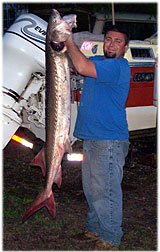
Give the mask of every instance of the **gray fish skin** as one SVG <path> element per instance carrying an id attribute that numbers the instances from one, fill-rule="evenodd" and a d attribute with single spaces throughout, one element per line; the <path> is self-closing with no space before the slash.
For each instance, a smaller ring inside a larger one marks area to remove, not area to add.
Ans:
<path id="1" fill-rule="evenodd" d="M 70 119 L 70 74 L 66 52 L 66 48 L 63 43 L 64 43 L 71 32 L 72 27 L 76 27 L 76 15 L 67 16 L 63 19 L 59 14 L 57 10 L 53 10 L 48 24 L 46 40 L 46 137 L 45 150 L 40 151 L 43 156 L 45 151 L 45 167 L 47 172 L 46 177 L 46 182 L 44 188 L 35 200 L 25 215 L 22 220 L 24 222 L 28 217 L 41 208 L 45 206 L 48 210 L 52 217 L 54 218 L 56 214 L 56 208 L 55 204 L 54 195 L 52 191 L 52 186 L 55 182 L 59 188 L 62 180 L 61 163 L 62 159 L 65 152 L 71 153 L 72 150 L 69 137 Z M 58 51 L 55 51 L 55 48 L 58 49 Z"/>

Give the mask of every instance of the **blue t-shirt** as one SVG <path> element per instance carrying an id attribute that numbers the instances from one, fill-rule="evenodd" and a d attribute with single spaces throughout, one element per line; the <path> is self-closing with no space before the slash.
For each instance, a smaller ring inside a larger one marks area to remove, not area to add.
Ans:
<path id="1" fill-rule="evenodd" d="M 88 58 L 93 62 L 94 62 L 97 74 L 97 78 L 87 77 L 86 76 L 81 98 L 74 132 L 74 136 L 81 139 L 106 140 L 126 140 L 129 138 L 128 127 L 126 116 L 125 106 L 129 91 L 131 74 L 130 68 L 127 60 L 123 58 L 113 59 L 104 59 L 104 56 L 95 56 Z"/>

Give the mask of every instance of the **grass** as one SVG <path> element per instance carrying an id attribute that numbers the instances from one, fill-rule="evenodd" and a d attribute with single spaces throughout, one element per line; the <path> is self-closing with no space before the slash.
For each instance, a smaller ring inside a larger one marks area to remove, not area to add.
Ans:
<path id="1" fill-rule="evenodd" d="M 64 162 L 62 187 L 59 189 L 56 188 L 54 193 L 56 202 L 56 218 L 52 219 L 45 207 L 39 210 L 22 224 L 22 218 L 30 205 L 36 197 L 44 185 L 44 181 L 40 169 L 33 168 L 28 169 L 33 154 L 27 150 L 22 148 L 14 143 L 11 143 L 4 152 L 4 181 L 3 204 L 3 215 L 4 219 L 3 226 L 3 242 L 4 250 L 16 250 L 21 251 L 46 250 L 50 251 L 57 250 L 74 250 L 94 250 L 94 243 L 78 242 L 72 239 L 72 236 L 82 231 L 86 228 L 86 215 L 88 210 L 88 206 L 82 191 L 81 180 L 81 164 L 68 165 Z M 156 189 L 157 173 L 155 167 L 151 167 L 137 163 L 132 168 L 125 166 L 124 173 L 124 179 L 123 183 L 124 191 L 123 202 L 124 200 L 123 228 L 124 234 L 120 248 L 121 251 L 153 251 L 157 249 L 157 240 L 156 211 L 157 207 L 156 196 Z M 13 148 L 15 153 L 12 153 Z"/>

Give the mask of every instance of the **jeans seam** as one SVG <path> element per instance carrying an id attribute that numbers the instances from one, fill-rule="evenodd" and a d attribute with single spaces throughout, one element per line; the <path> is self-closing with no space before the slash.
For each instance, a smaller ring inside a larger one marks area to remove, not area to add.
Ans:
<path id="1" fill-rule="evenodd" d="M 111 198 L 112 200 L 112 190 L 111 192 L 112 184 L 111 186 L 112 182 L 111 184 L 113 174 L 112 173 L 112 157 L 113 159 L 112 155 L 113 157 L 112 149 L 110 146 L 109 150 L 110 154 L 109 159 L 109 168 L 110 174 L 109 185 L 109 189 L 110 203 L 110 219 L 112 229 L 113 227 L 113 211 L 112 213 L 113 209 L 113 204 Z"/>

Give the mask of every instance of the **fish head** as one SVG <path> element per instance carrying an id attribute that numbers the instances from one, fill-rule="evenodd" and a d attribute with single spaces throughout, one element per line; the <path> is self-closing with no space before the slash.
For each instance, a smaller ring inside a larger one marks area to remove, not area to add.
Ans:
<path id="1" fill-rule="evenodd" d="M 70 35 L 73 27 L 76 27 L 76 15 L 72 15 L 64 16 L 64 18 L 62 18 L 57 10 L 53 9 L 51 15 L 48 26 L 48 31 L 47 31 L 49 38 L 50 42 L 57 43 L 65 42 Z"/>

